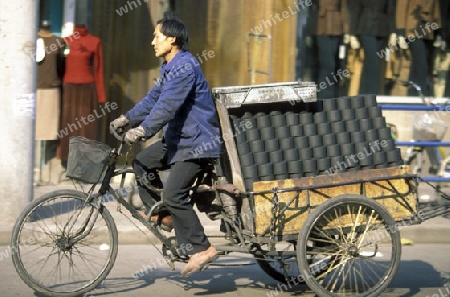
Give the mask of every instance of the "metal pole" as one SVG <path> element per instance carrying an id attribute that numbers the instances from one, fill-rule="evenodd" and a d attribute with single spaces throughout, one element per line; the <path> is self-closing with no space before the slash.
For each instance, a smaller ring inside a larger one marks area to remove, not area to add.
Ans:
<path id="1" fill-rule="evenodd" d="M 36 71 L 35 50 L 37 27 L 37 15 L 39 0 L 14 1 L 0 0 L 0 45 L 0 92 L 1 96 L 0 123 L 1 130 L 0 169 L 0 200 L 2 207 L 0 207 L 0 225 L 9 225 L 15 222 L 19 214 L 32 199 L 33 195 L 33 179 L 35 124 L 34 120 L 35 108 Z"/>

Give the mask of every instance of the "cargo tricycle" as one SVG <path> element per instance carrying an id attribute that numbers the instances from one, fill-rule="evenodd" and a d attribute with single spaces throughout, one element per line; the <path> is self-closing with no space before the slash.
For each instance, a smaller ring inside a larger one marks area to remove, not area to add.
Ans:
<path id="1" fill-rule="evenodd" d="M 215 245 L 220 257 L 251 255 L 264 272 L 279 282 L 292 285 L 305 283 L 319 296 L 377 296 L 391 283 L 401 262 L 401 242 L 399 229 L 445 213 L 448 209 L 441 206 L 419 207 L 417 193 L 418 177 L 402 164 L 399 150 L 395 146 L 374 96 L 359 96 L 316 100 L 316 88 L 313 83 L 294 82 L 236 87 L 214 88 L 213 92 L 220 120 L 222 139 L 213 144 L 223 146 L 223 156 L 200 174 L 191 189 L 192 202 L 211 219 L 221 221 L 220 230 L 226 243 Z M 106 278 L 113 267 L 118 251 L 118 232 L 113 218 L 106 206 L 110 197 L 150 231 L 161 244 L 160 252 L 170 267 L 175 271 L 175 263 L 188 261 L 173 235 L 161 229 L 160 225 L 148 221 L 123 194 L 127 192 L 126 177 L 134 173 L 129 166 L 121 166 L 119 161 L 126 159 L 130 148 L 121 140 L 115 148 L 80 136 L 70 139 L 70 149 L 67 176 L 87 190 L 57 190 L 34 200 L 23 210 L 12 231 L 11 245 L 15 268 L 24 282 L 34 290 L 46 296 L 79 296 L 94 289 Z M 112 181 L 114 177 L 120 178 L 120 185 L 114 189 Z"/>

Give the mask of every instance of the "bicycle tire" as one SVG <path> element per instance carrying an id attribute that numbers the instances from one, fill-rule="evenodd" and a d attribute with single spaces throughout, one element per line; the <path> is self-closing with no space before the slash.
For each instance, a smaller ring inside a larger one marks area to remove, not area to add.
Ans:
<path id="1" fill-rule="evenodd" d="M 68 297 L 79 296 L 96 288 L 107 276 L 114 265 L 118 249 L 118 235 L 116 225 L 109 211 L 102 205 L 98 207 L 92 203 L 86 204 L 86 193 L 69 189 L 50 192 L 33 201 L 22 211 L 13 228 L 11 238 L 12 261 L 19 276 L 32 289 L 46 296 L 53 297 Z M 91 230 L 80 241 L 70 242 L 85 219 L 93 220 L 92 212 L 99 212 Z M 99 272 L 91 272 L 96 269 Z"/>
<path id="2" fill-rule="evenodd" d="M 321 204 L 308 216 L 299 235 L 297 254 L 300 269 L 305 277 L 305 283 L 320 297 L 337 296 L 370 297 L 378 296 L 391 283 L 399 266 L 401 258 L 401 244 L 398 230 L 392 231 L 391 226 L 395 227 L 396 223 L 388 211 L 376 201 L 360 195 L 347 194 L 332 198 Z M 326 263 L 326 270 L 314 270 Z M 323 243 L 315 248 L 313 243 Z"/>

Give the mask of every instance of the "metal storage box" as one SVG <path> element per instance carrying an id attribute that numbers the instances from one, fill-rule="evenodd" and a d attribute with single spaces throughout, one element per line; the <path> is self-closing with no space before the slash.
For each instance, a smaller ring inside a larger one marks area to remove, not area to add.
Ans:
<path id="1" fill-rule="evenodd" d="M 258 85 L 238 86 L 218 87 L 211 90 L 216 99 L 228 108 L 232 108 L 239 107 L 244 104 L 266 103 L 270 103 L 284 101 L 288 101 L 294 104 L 301 102 L 313 102 L 317 100 L 316 91 L 316 85 L 312 82 L 288 82 L 284 83 L 275 83 Z"/>
<path id="2" fill-rule="evenodd" d="M 217 87 L 212 90 L 219 116 L 223 139 L 230 167 L 232 183 L 242 191 L 246 191 L 242 175 L 241 167 L 235 141 L 232 137 L 223 137 L 234 135 L 232 123 L 230 121 L 230 115 L 229 110 L 239 110 L 248 105 L 256 106 L 257 109 L 262 107 L 262 104 L 278 103 L 282 102 L 292 108 L 301 108 L 299 103 L 311 103 L 317 101 L 316 85 L 312 82 L 292 82 L 274 83 L 258 85 Z"/>

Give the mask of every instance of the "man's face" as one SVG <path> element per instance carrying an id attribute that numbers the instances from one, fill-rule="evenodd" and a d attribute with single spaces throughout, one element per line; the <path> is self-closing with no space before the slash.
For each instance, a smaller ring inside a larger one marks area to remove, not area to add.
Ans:
<path id="1" fill-rule="evenodd" d="M 175 40 L 175 38 L 173 37 L 168 37 L 164 35 L 160 32 L 161 24 L 158 24 L 155 29 L 154 33 L 154 37 L 151 43 L 154 48 L 156 57 L 161 57 L 165 58 L 172 50 L 173 46 L 172 44 Z"/>

